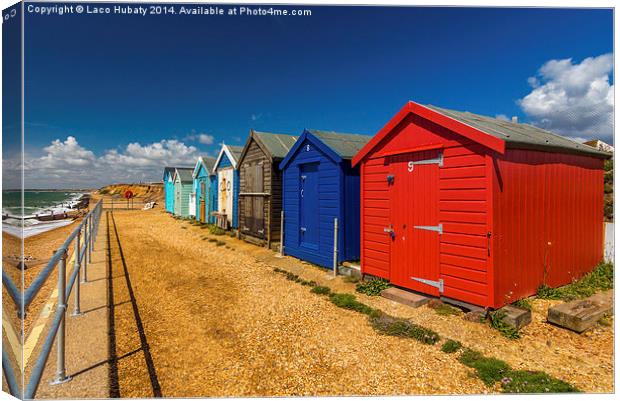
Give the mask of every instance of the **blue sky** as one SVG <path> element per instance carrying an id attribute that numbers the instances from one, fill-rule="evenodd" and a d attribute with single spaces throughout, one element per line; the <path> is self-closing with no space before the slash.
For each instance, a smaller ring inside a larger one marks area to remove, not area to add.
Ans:
<path id="1" fill-rule="evenodd" d="M 610 66 L 613 47 L 613 16 L 611 10 L 360 7 L 311 7 L 312 17 L 176 16 L 78 15 L 46 16 L 26 13 L 25 71 L 26 119 L 26 153 L 34 159 L 49 156 L 52 141 L 59 140 L 55 150 L 69 149 L 84 156 L 84 164 L 107 155 L 121 164 L 142 151 L 135 146 L 133 153 L 126 147 L 133 142 L 144 148 L 146 159 L 152 154 L 149 144 L 160 143 L 165 151 L 170 146 L 183 153 L 179 143 L 200 153 L 216 154 L 219 143 L 243 144 L 250 129 L 297 134 L 305 127 L 374 135 L 407 100 L 493 116 L 519 116 L 519 120 L 544 125 L 560 133 L 581 138 L 599 136 L 610 141 L 610 131 L 599 125 L 609 111 L 594 112 L 594 123 L 584 126 L 574 125 L 551 113 L 539 102 L 555 94 L 547 82 L 573 82 L 566 70 L 581 78 L 580 62 L 591 57 L 592 62 L 584 66 L 586 83 L 605 77 L 613 85 Z M 577 109 L 588 113 L 590 106 L 582 102 Z M 141 172 L 144 179 L 154 174 Z M 173 146 L 163 140 L 177 140 Z"/>

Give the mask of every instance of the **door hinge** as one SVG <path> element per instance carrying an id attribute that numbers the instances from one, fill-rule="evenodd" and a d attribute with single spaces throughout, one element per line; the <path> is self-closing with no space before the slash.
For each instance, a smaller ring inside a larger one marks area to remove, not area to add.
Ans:
<path id="1" fill-rule="evenodd" d="M 434 287 L 438 288 L 440 293 L 444 293 L 444 280 L 442 279 L 438 279 L 440 280 L 436 281 L 420 278 L 415 277 L 411 277 L 412 280 L 418 281 L 428 285 Z"/>
<path id="2" fill-rule="evenodd" d="M 408 162 L 408 167 L 409 171 L 413 171 L 413 169 L 415 165 L 431 164 L 438 164 L 439 167 L 443 167 L 443 152 L 439 152 L 438 156 L 437 158 L 421 160 L 417 161 L 412 161 Z"/>
<path id="3" fill-rule="evenodd" d="M 441 235 L 443 232 L 443 226 L 440 222 L 440 224 L 436 226 L 414 226 L 414 228 L 425 230 L 434 231 L 438 232 Z"/>

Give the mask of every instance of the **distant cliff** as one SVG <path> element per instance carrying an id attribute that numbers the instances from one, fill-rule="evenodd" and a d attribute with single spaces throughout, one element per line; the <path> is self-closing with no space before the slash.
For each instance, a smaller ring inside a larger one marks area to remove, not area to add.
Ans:
<path id="1" fill-rule="evenodd" d="M 133 196 L 143 198 L 147 201 L 152 201 L 163 200 L 164 195 L 162 183 L 151 183 L 149 184 L 115 184 L 106 186 L 99 189 L 95 194 L 104 195 L 116 195 L 123 197 L 126 191 L 129 190 L 133 193 Z"/>

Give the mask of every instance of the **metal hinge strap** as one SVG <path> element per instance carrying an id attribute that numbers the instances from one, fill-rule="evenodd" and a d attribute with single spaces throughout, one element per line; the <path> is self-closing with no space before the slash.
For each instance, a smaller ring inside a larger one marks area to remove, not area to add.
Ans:
<path id="1" fill-rule="evenodd" d="M 418 281 L 428 285 L 434 287 L 438 288 L 440 293 L 444 293 L 444 280 L 440 279 L 437 281 L 430 280 L 416 277 L 411 277 L 412 280 Z"/>
<path id="2" fill-rule="evenodd" d="M 414 165 L 433 164 L 437 164 L 440 166 L 438 167 L 443 167 L 443 152 L 439 152 L 438 156 L 437 158 L 421 160 L 417 161 L 411 161 L 410 160 L 409 165 Z"/>
<path id="3" fill-rule="evenodd" d="M 436 226 L 414 226 L 414 228 L 425 230 L 434 231 L 438 232 L 441 235 L 443 232 L 443 226 L 440 222 L 440 224 Z"/>

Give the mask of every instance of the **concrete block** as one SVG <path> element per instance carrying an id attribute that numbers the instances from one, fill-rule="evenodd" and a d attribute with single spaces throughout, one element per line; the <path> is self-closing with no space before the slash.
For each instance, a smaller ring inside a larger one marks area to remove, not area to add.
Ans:
<path id="1" fill-rule="evenodd" d="M 596 294 L 588 298 L 581 300 L 577 300 L 559 304 L 553 307 L 549 308 L 548 313 L 547 320 L 551 323 L 567 328 L 576 332 L 581 333 L 594 326 L 603 315 L 609 312 L 613 309 L 613 291 L 606 291 L 608 292 Z"/>
<path id="2" fill-rule="evenodd" d="M 429 298 L 419 294 L 403 290 L 395 287 L 391 287 L 382 291 L 381 296 L 387 299 L 410 306 L 416 308 L 421 306 L 425 304 L 429 301 Z"/>
<path id="3" fill-rule="evenodd" d="M 338 267 L 338 273 L 339 275 L 348 276 L 354 277 L 358 279 L 361 279 L 361 272 L 360 270 L 353 267 L 345 266 L 343 265 Z"/>
<path id="4" fill-rule="evenodd" d="M 502 321 L 515 329 L 519 330 L 532 322 L 532 315 L 530 310 L 519 308 L 511 305 L 507 305 L 499 309 L 498 312 L 503 313 Z"/>

